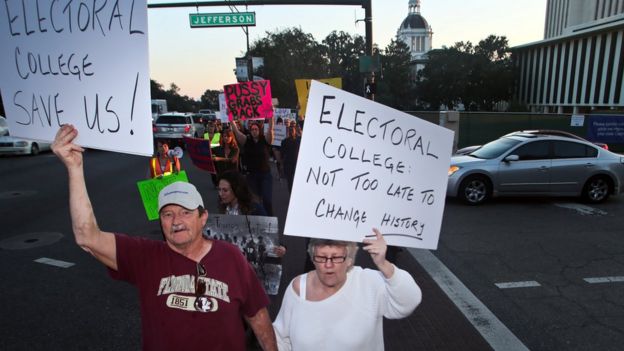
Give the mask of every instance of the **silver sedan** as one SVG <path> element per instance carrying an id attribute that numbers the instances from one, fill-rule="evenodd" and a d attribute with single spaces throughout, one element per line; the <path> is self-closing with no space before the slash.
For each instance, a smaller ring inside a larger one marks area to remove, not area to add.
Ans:
<path id="1" fill-rule="evenodd" d="M 541 196 L 579 196 L 588 202 L 595 203 L 604 201 L 611 195 L 617 195 L 623 192 L 624 176 L 624 156 L 608 151 L 588 142 L 562 136 L 538 135 L 518 132 L 507 135 L 489 143 L 466 155 L 452 157 L 449 173 L 447 196 L 456 197 L 471 205 L 481 204 L 493 196 L 518 196 L 522 195 Z"/>

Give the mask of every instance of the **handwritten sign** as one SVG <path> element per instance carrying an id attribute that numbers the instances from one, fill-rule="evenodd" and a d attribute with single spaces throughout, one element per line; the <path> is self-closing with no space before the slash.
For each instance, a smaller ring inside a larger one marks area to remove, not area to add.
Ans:
<path id="1" fill-rule="evenodd" d="M 287 134 L 287 130 L 286 126 L 282 124 L 283 125 L 274 125 L 274 134 L 272 146 L 281 146 L 282 141 L 286 138 Z M 268 125 L 264 126 L 265 134 L 268 129 Z"/>
<path id="2" fill-rule="evenodd" d="M 287 108 L 274 108 L 274 117 L 276 118 L 280 117 L 284 119 L 290 118 L 294 117 L 292 115 L 291 109 Z"/>
<path id="3" fill-rule="evenodd" d="M 153 154 L 148 53 L 147 20 L 147 5 L 145 0 L 112 2 L 58 1 L 5 1 L 0 8 L 0 48 L 0 88 L 12 136 L 51 141 L 62 124 L 71 123 L 80 131 L 77 141 L 81 146 L 149 156 Z"/>
<path id="4" fill-rule="evenodd" d="M 300 114 L 305 115 L 307 107 L 309 91 L 312 80 L 310 79 L 295 79 L 295 87 L 297 92 L 298 100 L 300 108 Z M 342 78 L 338 77 L 339 78 L 334 78 L 318 79 L 317 81 L 330 85 L 339 89 L 342 89 Z"/>
<path id="5" fill-rule="evenodd" d="M 321 83 L 312 81 L 305 128 L 302 137 L 292 193 L 285 226 L 285 234 L 289 235 L 335 239 L 359 242 L 376 227 L 382 232 L 390 245 L 435 249 L 438 241 L 444 207 L 453 137 L 453 132 L 418 118 Z"/>
<path id="6" fill-rule="evenodd" d="M 224 85 L 224 91 L 228 113 L 229 120 L 238 119 L 242 120 L 253 119 L 263 119 L 273 117 L 273 110 L 271 92 L 270 81 L 266 80 L 260 80 L 228 85 Z"/>
<path id="7" fill-rule="evenodd" d="M 186 147 L 187 152 L 191 158 L 192 161 L 195 166 L 201 169 L 208 171 L 209 173 L 216 174 L 216 170 L 212 156 L 210 140 L 195 138 L 184 137 L 184 140 Z"/>
<path id="8" fill-rule="evenodd" d="M 233 215 L 210 214 L 207 223 L 203 230 L 204 235 L 214 239 L 226 241 L 236 245 L 254 268 L 258 277 L 263 283 L 267 294 L 272 295 L 277 295 L 279 288 L 280 280 L 282 272 L 282 267 L 279 260 L 273 252 L 274 247 L 279 246 L 278 227 L 278 217 Z"/>
<path id="9" fill-rule="evenodd" d="M 148 220 L 155 220 L 159 218 L 158 207 L 158 196 L 160 191 L 165 187 L 173 182 L 180 181 L 188 182 L 188 178 L 185 171 L 181 170 L 178 174 L 174 173 L 170 175 L 159 178 L 150 179 L 137 182 L 138 189 L 147 215 Z"/>
<path id="10" fill-rule="evenodd" d="M 228 121 L 227 105 L 225 99 L 225 94 L 221 92 L 218 96 L 219 106 L 219 110 L 217 113 L 217 118 L 219 118 L 223 123 L 227 123 Z"/>

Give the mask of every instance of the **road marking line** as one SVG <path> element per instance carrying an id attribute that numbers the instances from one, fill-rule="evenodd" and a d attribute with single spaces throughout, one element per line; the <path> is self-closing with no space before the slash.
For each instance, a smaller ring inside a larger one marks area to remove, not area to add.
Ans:
<path id="1" fill-rule="evenodd" d="M 609 214 L 605 211 L 591 207 L 580 204 L 572 203 L 554 203 L 554 205 L 562 208 L 571 209 L 577 211 L 579 214 L 584 215 L 605 215 Z"/>
<path id="2" fill-rule="evenodd" d="M 495 283 L 496 286 L 501 289 L 517 288 L 538 287 L 542 285 L 536 281 L 519 281 L 517 282 L 507 282 Z"/>
<path id="3" fill-rule="evenodd" d="M 58 260 L 43 257 L 38 259 L 34 260 L 34 262 L 43 263 L 41 264 L 46 264 L 63 268 L 68 268 L 76 264 L 74 263 Z"/>
<path id="4" fill-rule="evenodd" d="M 624 282 L 624 276 L 609 276 L 605 277 L 594 277 L 586 278 L 582 279 L 584 280 L 588 283 L 592 284 L 603 283 Z"/>
<path id="5" fill-rule="evenodd" d="M 495 351 L 501 350 L 508 351 L 528 351 L 529 349 L 474 295 L 449 269 L 428 250 L 421 249 L 407 248 L 412 255 L 434 280 L 485 339 Z"/>

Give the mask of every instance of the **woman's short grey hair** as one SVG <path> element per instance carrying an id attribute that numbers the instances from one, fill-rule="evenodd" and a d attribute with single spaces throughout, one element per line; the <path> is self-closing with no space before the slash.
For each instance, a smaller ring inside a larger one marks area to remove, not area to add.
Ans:
<path id="1" fill-rule="evenodd" d="M 315 253 L 315 250 L 317 247 L 330 246 L 346 247 L 346 254 L 348 259 L 351 259 L 350 266 L 353 266 L 356 258 L 357 252 L 359 248 L 357 243 L 349 241 L 342 241 L 326 239 L 322 239 L 312 238 L 308 245 L 308 253 L 311 260 L 312 260 Z"/>

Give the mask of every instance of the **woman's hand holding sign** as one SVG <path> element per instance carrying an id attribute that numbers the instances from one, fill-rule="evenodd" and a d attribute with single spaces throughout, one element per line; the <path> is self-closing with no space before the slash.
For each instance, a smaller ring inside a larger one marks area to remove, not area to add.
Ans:
<path id="1" fill-rule="evenodd" d="M 373 261 L 378 268 L 384 275 L 388 279 L 393 276 L 394 270 L 394 265 L 386 260 L 387 245 L 385 240 L 382 234 L 377 228 L 373 228 L 373 235 L 367 235 L 363 241 L 364 245 L 363 249 L 369 253 Z M 376 239 L 367 239 L 374 236 Z"/>

